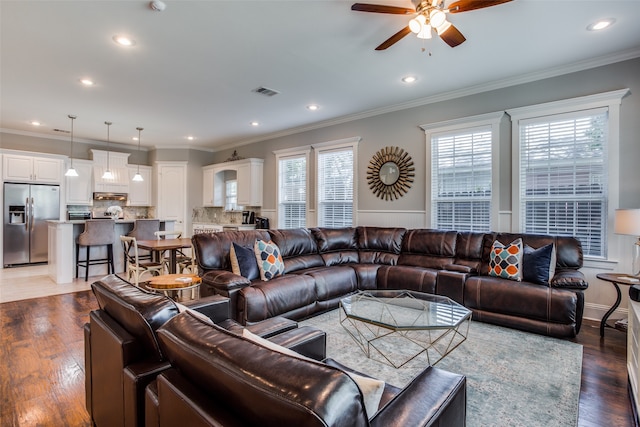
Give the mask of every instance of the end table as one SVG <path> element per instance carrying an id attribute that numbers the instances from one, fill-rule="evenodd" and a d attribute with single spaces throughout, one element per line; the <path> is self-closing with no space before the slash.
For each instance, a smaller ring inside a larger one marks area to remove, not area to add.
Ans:
<path id="1" fill-rule="evenodd" d="M 597 278 L 612 283 L 616 289 L 617 299 L 611 308 L 606 312 L 601 321 L 600 328 L 600 336 L 604 338 L 604 331 L 605 327 L 609 327 L 614 328 L 606 324 L 609 317 L 618 307 L 621 301 L 621 291 L 619 285 L 625 285 L 630 286 L 636 284 L 640 284 L 640 280 L 628 274 L 618 273 L 601 273 L 596 275 Z"/>

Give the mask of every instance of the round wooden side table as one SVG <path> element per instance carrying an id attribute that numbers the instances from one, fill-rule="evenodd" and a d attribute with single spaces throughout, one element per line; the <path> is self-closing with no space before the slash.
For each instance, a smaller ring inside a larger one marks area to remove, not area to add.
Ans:
<path id="1" fill-rule="evenodd" d="M 174 293 L 173 299 L 178 300 L 182 292 L 187 290 L 191 290 L 191 299 L 195 299 L 199 297 L 199 288 L 202 280 L 199 276 L 191 274 L 167 274 L 165 275 L 155 276 L 150 279 L 146 286 L 150 290 L 154 292 L 161 292 L 169 297 L 173 297 L 169 294 Z"/>
<path id="2" fill-rule="evenodd" d="M 597 278 L 612 283 L 615 288 L 617 295 L 616 301 L 608 311 L 606 312 L 601 321 L 600 328 L 600 336 L 604 338 L 604 333 L 605 327 L 612 327 L 606 324 L 610 315 L 619 307 L 621 300 L 621 291 L 619 285 L 623 285 L 630 286 L 636 284 L 640 284 L 640 280 L 629 275 L 630 274 L 616 273 L 601 273 L 596 275 Z"/>

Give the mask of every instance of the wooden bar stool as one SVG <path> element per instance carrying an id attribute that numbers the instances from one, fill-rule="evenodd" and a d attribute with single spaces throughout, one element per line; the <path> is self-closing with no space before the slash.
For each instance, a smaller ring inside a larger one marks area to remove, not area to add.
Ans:
<path id="1" fill-rule="evenodd" d="M 78 276 L 79 267 L 85 268 L 85 281 L 88 281 L 89 271 L 89 265 L 108 264 L 107 273 L 115 273 L 113 258 L 113 245 L 115 238 L 115 221 L 111 219 L 86 220 L 84 231 L 78 237 L 76 241 L 76 279 Z M 103 258 L 91 260 L 90 255 L 90 248 L 94 246 L 107 246 L 107 258 Z M 80 246 L 86 247 L 86 260 L 80 260 Z"/>
<path id="2" fill-rule="evenodd" d="M 137 219 L 134 224 L 134 228 L 126 236 L 133 237 L 137 240 L 152 240 L 156 238 L 155 232 L 160 230 L 160 219 Z M 151 253 L 147 251 L 143 251 L 138 254 L 139 260 L 151 260 Z M 126 264 L 127 258 L 127 254 L 123 254 L 125 255 L 124 259 Z"/>

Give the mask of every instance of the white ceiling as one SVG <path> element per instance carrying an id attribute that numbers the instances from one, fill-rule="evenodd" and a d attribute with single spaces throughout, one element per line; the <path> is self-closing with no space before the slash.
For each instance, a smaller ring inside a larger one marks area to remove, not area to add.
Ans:
<path id="1" fill-rule="evenodd" d="M 407 24 L 410 17 L 350 11 L 352 1 L 312 0 L 204 1 L 167 0 L 165 12 L 152 11 L 148 1 L 11 1 L 1 0 L 0 129 L 11 132 L 34 133 L 69 138 L 53 129 L 70 130 L 69 114 L 78 115 L 74 127 L 76 139 L 106 141 L 106 121 L 111 121 L 111 141 L 135 145 L 136 127 L 143 127 L 142 146 L 164 148 L 186 147 L 219 149 L 336 121 L 419 104 L 446 97 L 510 84 L 640 55 L 640 0 L 519 0 L 486 9 L 449 15 L 449 19 L 466 37 L 468 41 L 453 49 L 436 37 L 423 42 L 411 34 L 384 52 L 373 49 Z M 599 33 L 587 31 L 585 27 L 599 18 L 616 18 L 615 25 Z M 121 33 L 136 39 L 136 45 L 127 49 L 116 45 L 111 37 Z M 251 92 L 261 85 L 281 92 L 270 98 Z M 369 3 L 411 7 L 411 1 L 376 0 Z M 400 81 L 405 75 L 415 75 L 419 80 L 410 86 Z M 93 87 L 83 87 L 78 80 L 87 77 L 96 81 Z M 313 102 L 321 107 L 313 113 L 304 107 Z M 31 126 L 32 119 L 42 122 L 40 127 Z M 250 121 L 258 121 L 261 126 L 251 127 Z"/>

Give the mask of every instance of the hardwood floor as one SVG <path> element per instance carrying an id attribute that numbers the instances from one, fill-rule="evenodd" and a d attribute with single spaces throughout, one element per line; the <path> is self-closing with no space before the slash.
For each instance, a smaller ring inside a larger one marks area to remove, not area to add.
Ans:
<path id="1" fill-rule="evenodd" d="M 85 409 L 84 386 L 84 373 L 83 324 L 87 322 L 89 312 L 97 308 L 97 304 L 90 290 L 72 293 L 4 303 L 0 304 L 0 426 L 90 426 L 90 421 Z M 586 427 L 603 426 L 635 426 L 627 388 L 626 361 L 626 334 L 608 328 L 605 339 L 600 339 L 597 322 L 585 321 L 583 328 L 575 342 L 582 344 L 584 349 L 578 425 Z"/>

